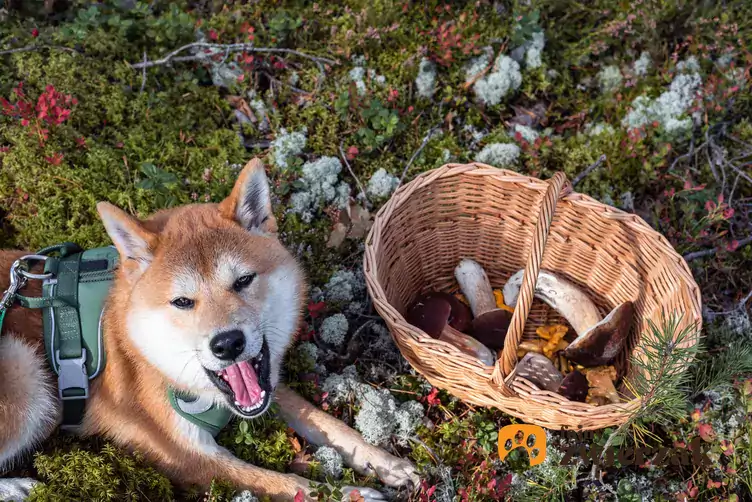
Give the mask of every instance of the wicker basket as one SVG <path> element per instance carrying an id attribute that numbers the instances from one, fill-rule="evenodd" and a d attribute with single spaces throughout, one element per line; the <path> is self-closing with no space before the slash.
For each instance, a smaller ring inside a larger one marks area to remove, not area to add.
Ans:
<path id="1" fill-rule="evenodd" d="M 636 314 L 626 346 L 614 364 L 621 375 L 632 376 L 628 357 L 644 336 L 650 336 L 649 320 L 660 326 L 662 314 L 676 312 L 681 315 L 680 327 L 702 326 L 700 291 L 682 257 L 676 253 L 667 240 L 637 216 L 613 208 L 573 191 L 562 172 L 545 181 L 476 163 L 466 165 L 451 164 L 422 174 L 398 190 L 378 213 L 366 242 L 364 268 L 367 286 L 377 311 L 384 319 L 403 356 L 431 383 L 472 404 L 498 408 L 529 423 L 549 428 L 592 430 L 622 424 L 639 402 L 622 386 L 618 390 L 632 398 L 621 403 L 598 406 L 570 401 L 556 393 L 541 390 L 531 382 L 513 374 L 519 342 L 534 335 L 538 326 L 555 323 L 567 325 L 558 313 L 533 296 L 538 270 L 547 269 L 583 287 L 604 315 L 621 302 L 633 300 Z M 525 275 L 503 351 L 494 367 L 486 366 L 443 341 L 436 340 L 404 320 L 406 309 L 418 295 L 432 290 L 457 291 L 453 270 L 463 257 L 474 259 L 485 268 L 494 288 L 500 288 L 511 275 L 524 267 Z M 697 344 L 697 335 L 684 343 Z"/>

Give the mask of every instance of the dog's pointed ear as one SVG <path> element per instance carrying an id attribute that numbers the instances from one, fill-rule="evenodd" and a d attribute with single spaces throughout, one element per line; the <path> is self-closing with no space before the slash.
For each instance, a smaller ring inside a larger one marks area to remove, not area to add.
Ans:
<path id="1" fill-rule="evenodd" d="M 156 244 L 157 236 L 145 228 L 140 221 L 112 204 L 105 202 L 98 202 L 97 209 L 107 232 L 120 255 L 123 263 L 129 262 L 138 264 L 138 269 L 143 271 L 153 259 L 153 251 Z"/>
<path id="2" fill-rule="evenodd" d="M 269 184 L 265 173 L 264 166 L 260 159 L 254 158 L 248 162 L 241 172 L 230 195 L 219 204 L 220 214 L 225 218 L 235 221 L 244 228 L 248 230 L 255 230 L 274 235 L 277 231 L 277 223 L 272 211 Z"/>

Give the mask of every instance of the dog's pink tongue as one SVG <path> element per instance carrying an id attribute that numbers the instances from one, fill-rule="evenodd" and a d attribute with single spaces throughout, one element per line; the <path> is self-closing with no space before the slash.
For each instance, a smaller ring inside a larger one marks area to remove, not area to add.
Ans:
<path id="1" fill-rule="evenodd" d="M 233 365 L 225 369 L 227 380 L 235 395 L 236 401 L 242 406 L 247 407 L 251 406 L 260 401 L 262 390 L 259 385 L 256 373 L 248 362 L 244 361 Z"/>

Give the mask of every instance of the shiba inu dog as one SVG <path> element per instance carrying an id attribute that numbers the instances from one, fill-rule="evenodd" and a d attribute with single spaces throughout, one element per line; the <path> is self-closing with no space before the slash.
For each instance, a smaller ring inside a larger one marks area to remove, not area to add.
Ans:
<path id="1" fill-rule="evenodd" d="M 266 470 L 241 461 L 216 443 L 212 434 L 178 414 L 165 397 L 167 385 L 188 392 L 246 419 L 261 416 L 275 400 L 288 424 L 312 444 L 333 446 L 356 472 L 378 476 L 384 484 L 394 487 L 415 485 L 419 480 L 412 464 L 364 441 L 359 433 L 320 410 L 279 382 L 283 355 L 293 340 L 305 303 L 306 280 L 298 263 L 277 239 L 277 224 L 272 212 L 268 183 L 261 160 L 254 159 L 243 169 L 230 195 L 219 204 L 193 204 L 161 211 L 142 221 L 103 201 L 96 207 L 120 258 L 101 318 L 106 362 L 102 374 L 92 379 L 79 434 L 103 436 L 126 448 L 137 450 L 178 485 L 208 485 L 214 477 L 277 500 L 292 500 L 301 489 L 308 498 L 311 483 L 303 477 Z M 61 424 L 62 409 L 54 376 L 45 357 L 42 313 L 15 305 L 7 310 L 0 338 L 0 473 L 21 456 L 30 452 Z M 0 478 L 0 499 L 19 499 L 34 483 L 29 479 Z M 24 252 L 0 250 L 0 270 L 7 271 Z M 368 488 L 358 489 L 365 500 L 383 500 L 381 492 Z M 22 294 L 39 296 L 41 287 L 37 281 L 29 281 Z M 10 287 L 4 271 L 0 279 L 0 292 Z"/>

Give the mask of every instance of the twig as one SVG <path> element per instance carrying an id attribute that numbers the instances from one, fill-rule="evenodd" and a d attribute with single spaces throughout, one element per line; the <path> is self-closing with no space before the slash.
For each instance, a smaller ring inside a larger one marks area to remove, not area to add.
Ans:
<path id="1" fill-rule="evenodd" d="M 685 255 L 682 257 L 688 262 L 700 258 L 712 256 L 724 248 L 717 247 L 712 249 L 693 252 Z M 738 241 L 738 245 L 737 250 L 747 245 L 752 244 L 752 235 L 746 238 Z"/>
<path id="2" fill-rule="evenodd" d="M 424 137 L 420 146 L 414 153 L 409 160 L 404 168 L 396 188 L 400 187 L 410 167 L 417 157 L 422 151 L 430 140 L 435 131 L 440 128 L 442 122 L 439 122 L 438 124 L 431 128 L 428 132 Z"/>
<path id="3" fill-rule="evenodd" d="M 602 154 L 596 161 L 573 179 L 571 183 L 573 187 L 579 183 L 583 179 L 602 164 L 607 158 L 605 154 Z"/>
<path id="4" fill-rule="evenodd" d="M 732 163 L 728 161 L 725 161 L 725 164 L 732 168 L 737 174 L 750 183 L 752 183 L 752 178 L 738 167 Z"/>
<path id="5" fill-rule="evenodd" d="M 16 53 L 29 52 L 45 49 L 55 49 L 69 52 L 73 54 L 79 54 L 78 50 L 71 48 L 62 46 L 42 45 L 31 45 L 29 46 L 1 51 L 0 50 L 0 55 L 12 54 Z"/>
<path id="6" fill-rule="evenodd" d="M 195 42 L 183 46 L 169 53 L 163 57 L 157 60 L 129 64 L 132 69 L 150 68 L 156 66 L 165 65 L 172 62 L 204 61 L 209 57 L 214 55 L 214 53 L 208 54 L 204 53 L 188 56 L 178 56 L 180 53 L 193 48 L 206 49 L 215 49 L 225 52 L 225 60 L 230 53 L 241 52 L 275 54 L 285 54 L 297 56 L 313 62 L 318 66 L 320 73 L 320 77 L 317 83 L 317 89 L 319 88 L 326 73 L 324 63 L 335 65 L 336 61 L 328 58 L 313 56 L 296 50 L 283 48 L 262 48 L 256 47 L 252 44 L 236 43 L 238 44 L 217 44 L 201 42 Z"/>
<path id="7" fill-rule="evenodd" d="M 355 174 L 350 165 L 347 159 L 343 149 L 344 139 L 340 143 L 339 148 L 340 154 L 350 174 L 355 180 L 358 187 L 363 197 L 368 205 L 370 206 L 370 201 L 367 196 L 365 191 L 359 179 Z"/>
<path id="8" fill-rule="evenodd" d="M 144 66 L 142 70 L 142 82 L 141 87 L 139 92 L 140 94 L 144 91 L 146 83 L 146 77 L 147 79 L 146 72 L 146 66 Z M 143 58 L 144 64 L 147 60 L 147 54 L 145 50 L 143 52 Z"/>

